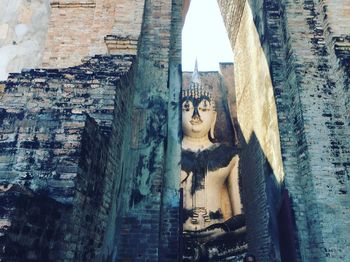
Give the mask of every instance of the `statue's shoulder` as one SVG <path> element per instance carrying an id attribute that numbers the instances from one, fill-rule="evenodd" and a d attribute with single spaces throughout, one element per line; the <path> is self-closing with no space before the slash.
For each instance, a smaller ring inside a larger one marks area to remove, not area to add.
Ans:
<path id="1" fill-rule="evenodd" d="M 208 150 L 210 150 L 212 154 L 216 154 L 220 156 L 224 156 L 224 155 L 230 158 L 230 159 L 234 157 L 236 155 L 238 155 L 239 151 L 236 147 L 230 145 L 218 143 L 216 143 Z"/>
<path id="2" fill-rule="evenodd" d="M 195 168 L 202 167 L 211 171 L 228 166 L 233 158 L 238 154 L 237 148 L 223 144 L 218 143 L 214 143 L 212 146 L 206 149 L 199 151 L 182 150 L 182 154 L 181 163 L 183 170 L 194 170 Z"/>
<path id="3" fill-rule="evenodd" d="M 215 143 L 211 149 L 210 147 L 208 154 L 210 155 L 209 158 L 213 161 L 210 161 L 210 165 L 214 165 L 216 168 L 228 166 L 232 159 L 237 155 L 238 155 L 238 149 L 232 146 L 227 145 L 225 144 Z"/>
<path id="4" fill-rule="evenodd" d="M 190 155 L 193 157 L 203 157 L 212 159 L 221 158 L 226 158 L 231 159 L 236 155 L 238 155 L 239 151 L 237 148 L 229 145 L 218 143 L 214 143 L 211 147 L 201 150 L 194 151 L 190 150 L 182 149 L 182 155 Z"/>

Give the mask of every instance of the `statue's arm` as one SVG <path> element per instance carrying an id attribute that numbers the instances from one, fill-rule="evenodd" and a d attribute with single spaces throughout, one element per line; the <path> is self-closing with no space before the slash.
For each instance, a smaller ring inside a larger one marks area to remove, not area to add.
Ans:
<path id="1" fill-rule="evenodd" d="M 233 216 L 237 215 L 242 214 L 242 206 L 239 187 L 239 178 L 238 180 L 239 175 L 238 172 L 239 158 L 237 154 L 232 160 L 230 164 L 231 168 L 227 183 L 228 185 L 228 191 L 231 204 L 232 212 Z"/>

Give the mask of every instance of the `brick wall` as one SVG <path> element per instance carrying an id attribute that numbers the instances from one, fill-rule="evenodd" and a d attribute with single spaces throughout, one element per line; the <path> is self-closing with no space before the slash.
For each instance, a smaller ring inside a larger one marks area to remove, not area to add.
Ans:
<path id="1" fill-rule="evenodd" d="M 140 35 L 143 15 L 144 7 L 145 0 L 117 0 L 115 8 L 117 13 L 114 19 L 114 24 L 112 30 L 112 35 L 123 36 L 129 36 L 137 40 Z"/>
<path id="2" fill-rule="evenodd" d="M 91 39 L 91 28 L 93 27 L 94 15 L 96 4 L 90 1 L 83 1 L 80 5 L 76 3 L 71 3 L 63 4 L 62 8 L 60 7 L 60 3 L 55 4 L 51 4 L 51 13 L 43 60 L 43 67 L 66 67 L 80 64 L 83 57 L 88 55 Z"/>
<path id="3" fill-rule="evenodd" d="M 54 69 L 50 70 L 37 69 L 18 74 L 11 75 L 5 86 L 1 100 L 1 168 L 0 172 L 1 186 L 0 197 L 5 206 L 1 213 L 2 247 L 0 258 L 6 261 L 35 261 L 39 260 L 52 261 L 94 261 L 102 244 L 111 204 L 115 173 L 105 172 L 112 161 L 112 168 L 118 164 L 118 160 L 110 161 L 112 154 L 115 160 L 119 158 L 125 119 L 120 116 L 126 109 L 131 95 L 128 72 L 133 61 L 133 56 L 96 56 L 87 60 L 80 66 L 58 70 Z M 109 152 L 109 133 L 117 128 L 114 140 Z M 40 225 L 40 231 L 35 229 Z M 39 233 L 41 238 L 37 241 Z"/>
<path id="4" fill-rule="evenodd" d="M 51 13 L 48 33 L 43 60 L 43 66 L 47 68 L 59 68 L 78 65 L 85 56 L 109 53 L 104 38 L 108 35 L 115 35 L 119 37 L 128 37 L 137 41 L 140 33 L 143 10 L 144 0 L 136 0 L 128 1 L 120 0 L 116 1 L 112 0 L 68 0 L 64 1 L 55 1 L 51 2 Z"/>
<path id="5" fill-rule="evenodd" d="M 346 35 L 348 30 L 344 26 L 348 21 L 346 1 L 301 1 L 248 1 L 248 8 L 252 14 L 253 28 L 257 39 L 263 48 L 260 52 L 265 56 L 270 70 L 276 104 L 281 142 L 283 164 L 286 175 L 285 184 L 290 192 L 295 221 L 295 240 L 297 245 L 299 261 L 334 261 L 350 259 L 341 247 L 348 244 L 349 237 L 342 233 L 350 229 L 347 222 L 348 211 L 343 207 L 349 205 L 347 196 L 349 187 L 348 172 L 349 154 L 348 131 L 345 127 L 348 123 L 349 99 L 347 84 L 349 79 L 347 66 L 348 56 Z M 255 35 L 246 30 L 242 31 L 240 36 L 239 29 L 235 41 L 236 59 L 235 57 L 236 68 L 248 69 L 251 62 L 254 49 L 238 45 L 239 41 Z M 237 32 L 237 25 L 241 28 L 244 21 L 243 16 L 241 24 L 231 25 L 226 21 L 229 32 Z M 240 51 L 245 54 L 238 60 Z M 257 72 L 263 66 L 260 63 Z M 240 88 L 236 81 L 236 89 Z"/>
<path id="6" fill-rule="evenodd" d="M 349 230 L 349 224 L 345 222 L 349 212 L 344 210 L 344 206 L 348 206 L 348 190 L 349 182 L 346 177 L 348 173 L 349 153 L 348 130 L 344 127 L 348 121 L 346 104 L 345 100 L 348 99 L 347 88 L 344 84 L 347 78 L 345 69 L 341 65 L 343 54 L 336 59 L 333 41 L 338 37 L 336 31 L 349 34 L 341 28 L 340 24 L 345 18 L 338 16 L 336 24 L 334 18 L 328 19 L 328 15 L 331 17 L 336 14 L 334 7 L 327 8 L 327 2 L 316 2 L 310 1 L 300 5 L 292 5 L 290 11 L 286 8 L 287 22 L 293 16 L 298 24 L 296 29 L 293 22 L 287 23 L 287 31 L 292 35 L 291 46 L 294 57 L 292 66 L 297 76 L 296 84 L 298 84 L 303 124 L 299 132 L 305 136 L 304 144 L 299 146 L 300 154 L 309 170 L 303 169 L 303 182 L 307 181 L 307 187 L 303 186 L 305 196 L 307 228 L 309 239 L 309 248 L 302 246 L 301 255 L 302 259 L 323 259 L 330 261 L 334 259 L 347 260 L 349 256 L 338 244 L 346 245 L 350 240 L 343 232 Z M 303 8 L 303 13 L 297 16 L 291 14 L 293 8 Z M 299 234 L 300 238 L 305 238 L 305 231 L 300 228 Z M 329 29 L 335 27 L 334 35 Z M 346 6 L 346 1 L 337 2 Z M 300 193 L 294 193 L 297 198 Z M 298 203 L 294 206 L 304 206 Z"/>

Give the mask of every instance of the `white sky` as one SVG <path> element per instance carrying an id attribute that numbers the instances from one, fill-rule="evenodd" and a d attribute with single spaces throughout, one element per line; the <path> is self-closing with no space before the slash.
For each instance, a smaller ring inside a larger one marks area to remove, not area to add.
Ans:
<path id="1" fill-rule="evenodd" d="M 219 62 L 233 62 L 233 55 L 231 47 L 218 5 L 216 0 L 192 0 L 190 8 L 188 12 L 182 34 L 182 71 L 193 71 L 196 57 L 198 58 L 199 71 L 215 71 L 219 69 Z"/>

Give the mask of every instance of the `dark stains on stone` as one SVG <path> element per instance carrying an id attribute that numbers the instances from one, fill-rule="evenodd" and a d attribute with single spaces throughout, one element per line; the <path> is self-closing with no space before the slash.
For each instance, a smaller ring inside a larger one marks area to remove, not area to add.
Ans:
<path id="1" fill-rule="evenodd" d="M 2 126 L 3 123 L 3 121 L 6 117 L 6 113 L 7 115 L 6 109 L 0 108 L 0 123 Z"/>
<path id="2" fill-rule="evenodd" d="M 142 169 L 143 169 L 145 164 L 146 156 L 142 155 L 140 155 L 138 161 L 137 168 L 136 166 L 135 176 L 133 177 L 142 176 Z"/>
<path id="3" fill-rule="evenodd" d="M 21 111 L 17 113 L 7 112 L 7 110 L 3 108 L 0 108 L 0 125 L 3 125 L 3 122 L 5 119 L 9 121 L 10 122 L 12 122 L 16 120 L 22 121 L 23 120 L 25 115 L 24 111 Z"/>
<path id="4" fill-rule="evenodd" d="M 22 148 L 33 149 L 38 149 L 40 146 L 40 144 L 36 136 L 35 135 L 33 141 L 24 141 L 20 143 L 20 144 Z"/>
<path id="5" fill-rule="evenodd" d="M 242 227 L 246 225 L 246 219 L 245 214 L 239 214 L 241 215 L 236 215 L 230 218 L 224 222 L 224 223 L 229 230 L 232 231 L 233 231 Z"/>
<path id="6" fill-rule="evenodd" d="M 189 218 L 193 217 L 194 213 L 193 209 L 183 209 L 183 213 L 182 215 L 183 221 L 181 222 L 185 223 Z"/>
<path id="7" fill-rule="evenodd" d="M 131 195 L 129 203 L 129 206 L 130 208 L 136 205 L 142 201 L 142 200 L 145 196 L 141 194 L 141 192 L 137 189 L 133 189 Z"/>
<path id="8" fill-rule="evenodd" d="M 8 227 L 1 229 L 1 233 L 7 233 L 2 235 L 1 240 L 2 246 L 7 248 L 2 249 L 2 257 L 9 259 L 5 261 L 52 261 L 52 257 L 56 250 L 51 248 L 55 242 L 62 237 L 64 233 L 60 229 L 61 219 L 65 219 L 61 214 L 67 214 L 71 211 L 71 206 L 61 204 L 45 196 L 38 194 L 33 194 L 20 187 L 13 185 L 6 194 L 0 194 L 0 205 L 1 207 L 0 218 L 5 219 L 9 216 L 12 218 L 11 223 Z M 10 237 L 15 235 L 27 241 L 19 241 L 12 237 Z M 34 237 L 32 241 L 30 239 Z"/>
<path id="9" fill-rule="evenodd" d="M 11 142 L 1 142 L 0 145 L 0 149 L 14 148 L 17 144 L 17 142 L 15 141 Z"/>
<path id="10" fill-rule="evenodd" d="M 150 173 L 154 173 L 156 171 L 157 167 L 157 163 L 156 159 L 157 155 L 156 150 L 152 150 L 150 154 L 147 168 L 148 169 Z M 149 183 L 149 177 L 147 180 L 147 183 Z"/>
<path id="11" fill-rule="evenodd" d="M 129 202 L 129 206 L 130 208 L 139 203 L 144 197 L 140 192 L 138 188 L 140 187 L 141 180 L 146 178 L 142 178 L 143 172 L 141 172 L 145 169 L 147 169 L 147 165 L 148 161 L 147 156 L 141 155 L 140 154 L 138 161 L 138 163 L 135 170 L 135 174 L 133 177 L 133 189 L 130 196 Z"/>
<path id="12" fill-rule="evenodd" d="M 148 144 L 155 139 L 158 141 L 166 136 L 166 129 L 167 107 L 167 102 L 160 98 L 155 98 L 150 101 L 149 100 L 148 108 L 150 112 L 148 113 L 147 122 L 147 127 L 145 140 L 146 144 Z"/>
<path id="13" fill-rule="evenodd" d="M 209 218 L 212 220 L 218 220 L 223 219 L 223 215 L 221 209 L 218 210 L 214 212 L 212 211 L 209 212 Z M 194 209 L 183 209 L 183 223 L 185 223 L 189 218 L 193 217 L 193 216 L 195 213 Z"/>
<path id="14" fill-rule="evenodd" d="M 45 142 L 41 144 L 41 147 L 44 148 L 56 149 L 61 148 L 63 147 L 63 143 L 58 141 L 47 141 L 49 142 Z"/>
<path id="15" fill-rule="evenodd" d="M 203 188 L 204 179 L 208 171 L 214 171 L 224 167 L 228 166 L 233 157 L 238 154 L 238 150 L 232 147 L 221 144 L 215 144 L 209 149 L 205 150 L 196 152 L 184 150 L 182 151 L 181 164 L 181 169 L 187 173 L 187 177 L 182 182 L 184 182 L 189 176 L 191 172 L 193 175 L 192 180 L 191 193 L 192 195 L 198 190 Z"/>
<path id="16" fill-rule="evenodd" d="M 220 209 L 214 212 L 211 211 L 210 213 L 209 211 L 209 215 L 210 219 L 217 220 L 222 219 L 223 217 L 223 215 Z"/>

